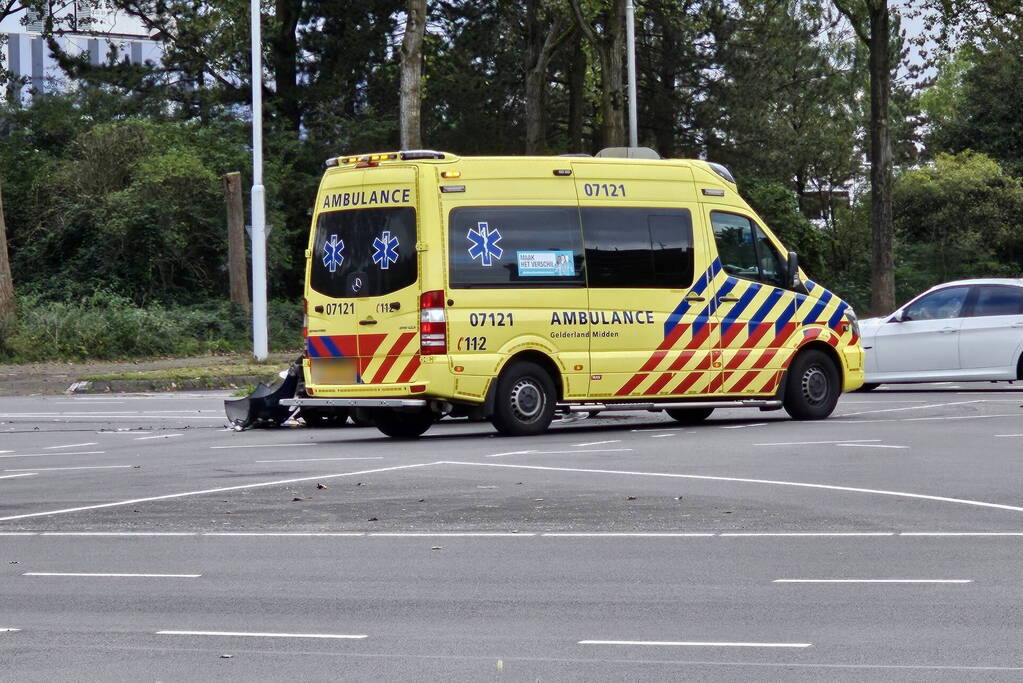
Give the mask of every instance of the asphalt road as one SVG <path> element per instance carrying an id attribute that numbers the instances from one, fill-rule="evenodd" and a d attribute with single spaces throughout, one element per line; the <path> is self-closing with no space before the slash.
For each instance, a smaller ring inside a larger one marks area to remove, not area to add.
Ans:
<path id="1" fill-rule="evenodd" d="M 848 394 L 827 422 L 793 422 L 781 412 L 719 411 L 701 427 L 679 427 L 661 414 L 623 413 L 559 424 L 541 438 L 501 438 L 487 425 L 445 420 L 417 442 L 394 442 L 370 429 L 227 431 L 220 394 L 0 398 L 0 681 L 105 680 L 585 681 L 710 680 L 1018 680 L 1023 678 L 1023 392 L 1018 385 L 944 385 Z"/>

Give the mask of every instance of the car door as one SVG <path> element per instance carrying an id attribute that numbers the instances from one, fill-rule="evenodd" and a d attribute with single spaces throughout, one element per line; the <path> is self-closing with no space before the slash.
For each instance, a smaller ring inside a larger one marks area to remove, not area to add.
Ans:
<path id="1" fill-rule="evenodd" d="M 1021 344 L 1023 340 L 1023 287 L 1007 285 L 980 285 L 974 287 L 975 292 L 973 302 L 962 321 L 959 343 L 959 354 L 963 372 L 980 374 L 987 378 L 1015 379 Z"/>
<path id="2" fill-rule="evenodd" d="M 963 320 L 962 315 L 969 290 L 968 286 L 955 286 L 929 292 L 918 298 L 890 317 L 877 331 L 871 352 L 876 358 L 879 372 L 900 374 L 921 373 L 942 373 L 951 374 L 959 371 L 959 333 Z"/>

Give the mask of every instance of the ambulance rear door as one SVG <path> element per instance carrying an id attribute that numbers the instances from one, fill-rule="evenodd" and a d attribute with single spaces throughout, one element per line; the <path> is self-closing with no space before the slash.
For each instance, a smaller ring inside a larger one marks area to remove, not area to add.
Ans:
<path id="1" fill-rule="evenodd" d="M 337 183 L 325 182 L 318 199 L 319 212 L 311 241 L 308 291 L 308 351 L 314 384 L 399 384 L 411 381 L 419 364 L 419 260 L 417 250 L 418 229 L 416 167 L 383 167 L 337 173 Z"/>

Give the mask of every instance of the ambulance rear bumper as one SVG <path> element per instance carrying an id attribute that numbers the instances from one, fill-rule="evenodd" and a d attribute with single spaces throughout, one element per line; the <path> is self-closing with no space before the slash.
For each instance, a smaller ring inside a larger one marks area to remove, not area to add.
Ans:
<path id="1" fill-rule="evenodd" d="M 426 399 L 380 398 L 293 398 L 281 400 L 279 404 L 294 407 L 364 407 L 410 409 L 424 408 L 428 405 Z"/>

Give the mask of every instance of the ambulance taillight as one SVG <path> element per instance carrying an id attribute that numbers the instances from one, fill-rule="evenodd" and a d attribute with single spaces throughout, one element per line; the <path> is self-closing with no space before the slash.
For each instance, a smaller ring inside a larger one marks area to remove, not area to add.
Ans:
<path id="1" fill-rule="evenodd" d="M 444 308 L 445 298 L 443 290 L 435 290 L 422 293 L 420 299 L 420 355 L 441 355 L 447 353 L 446 331 L 446 313 Z"/>

